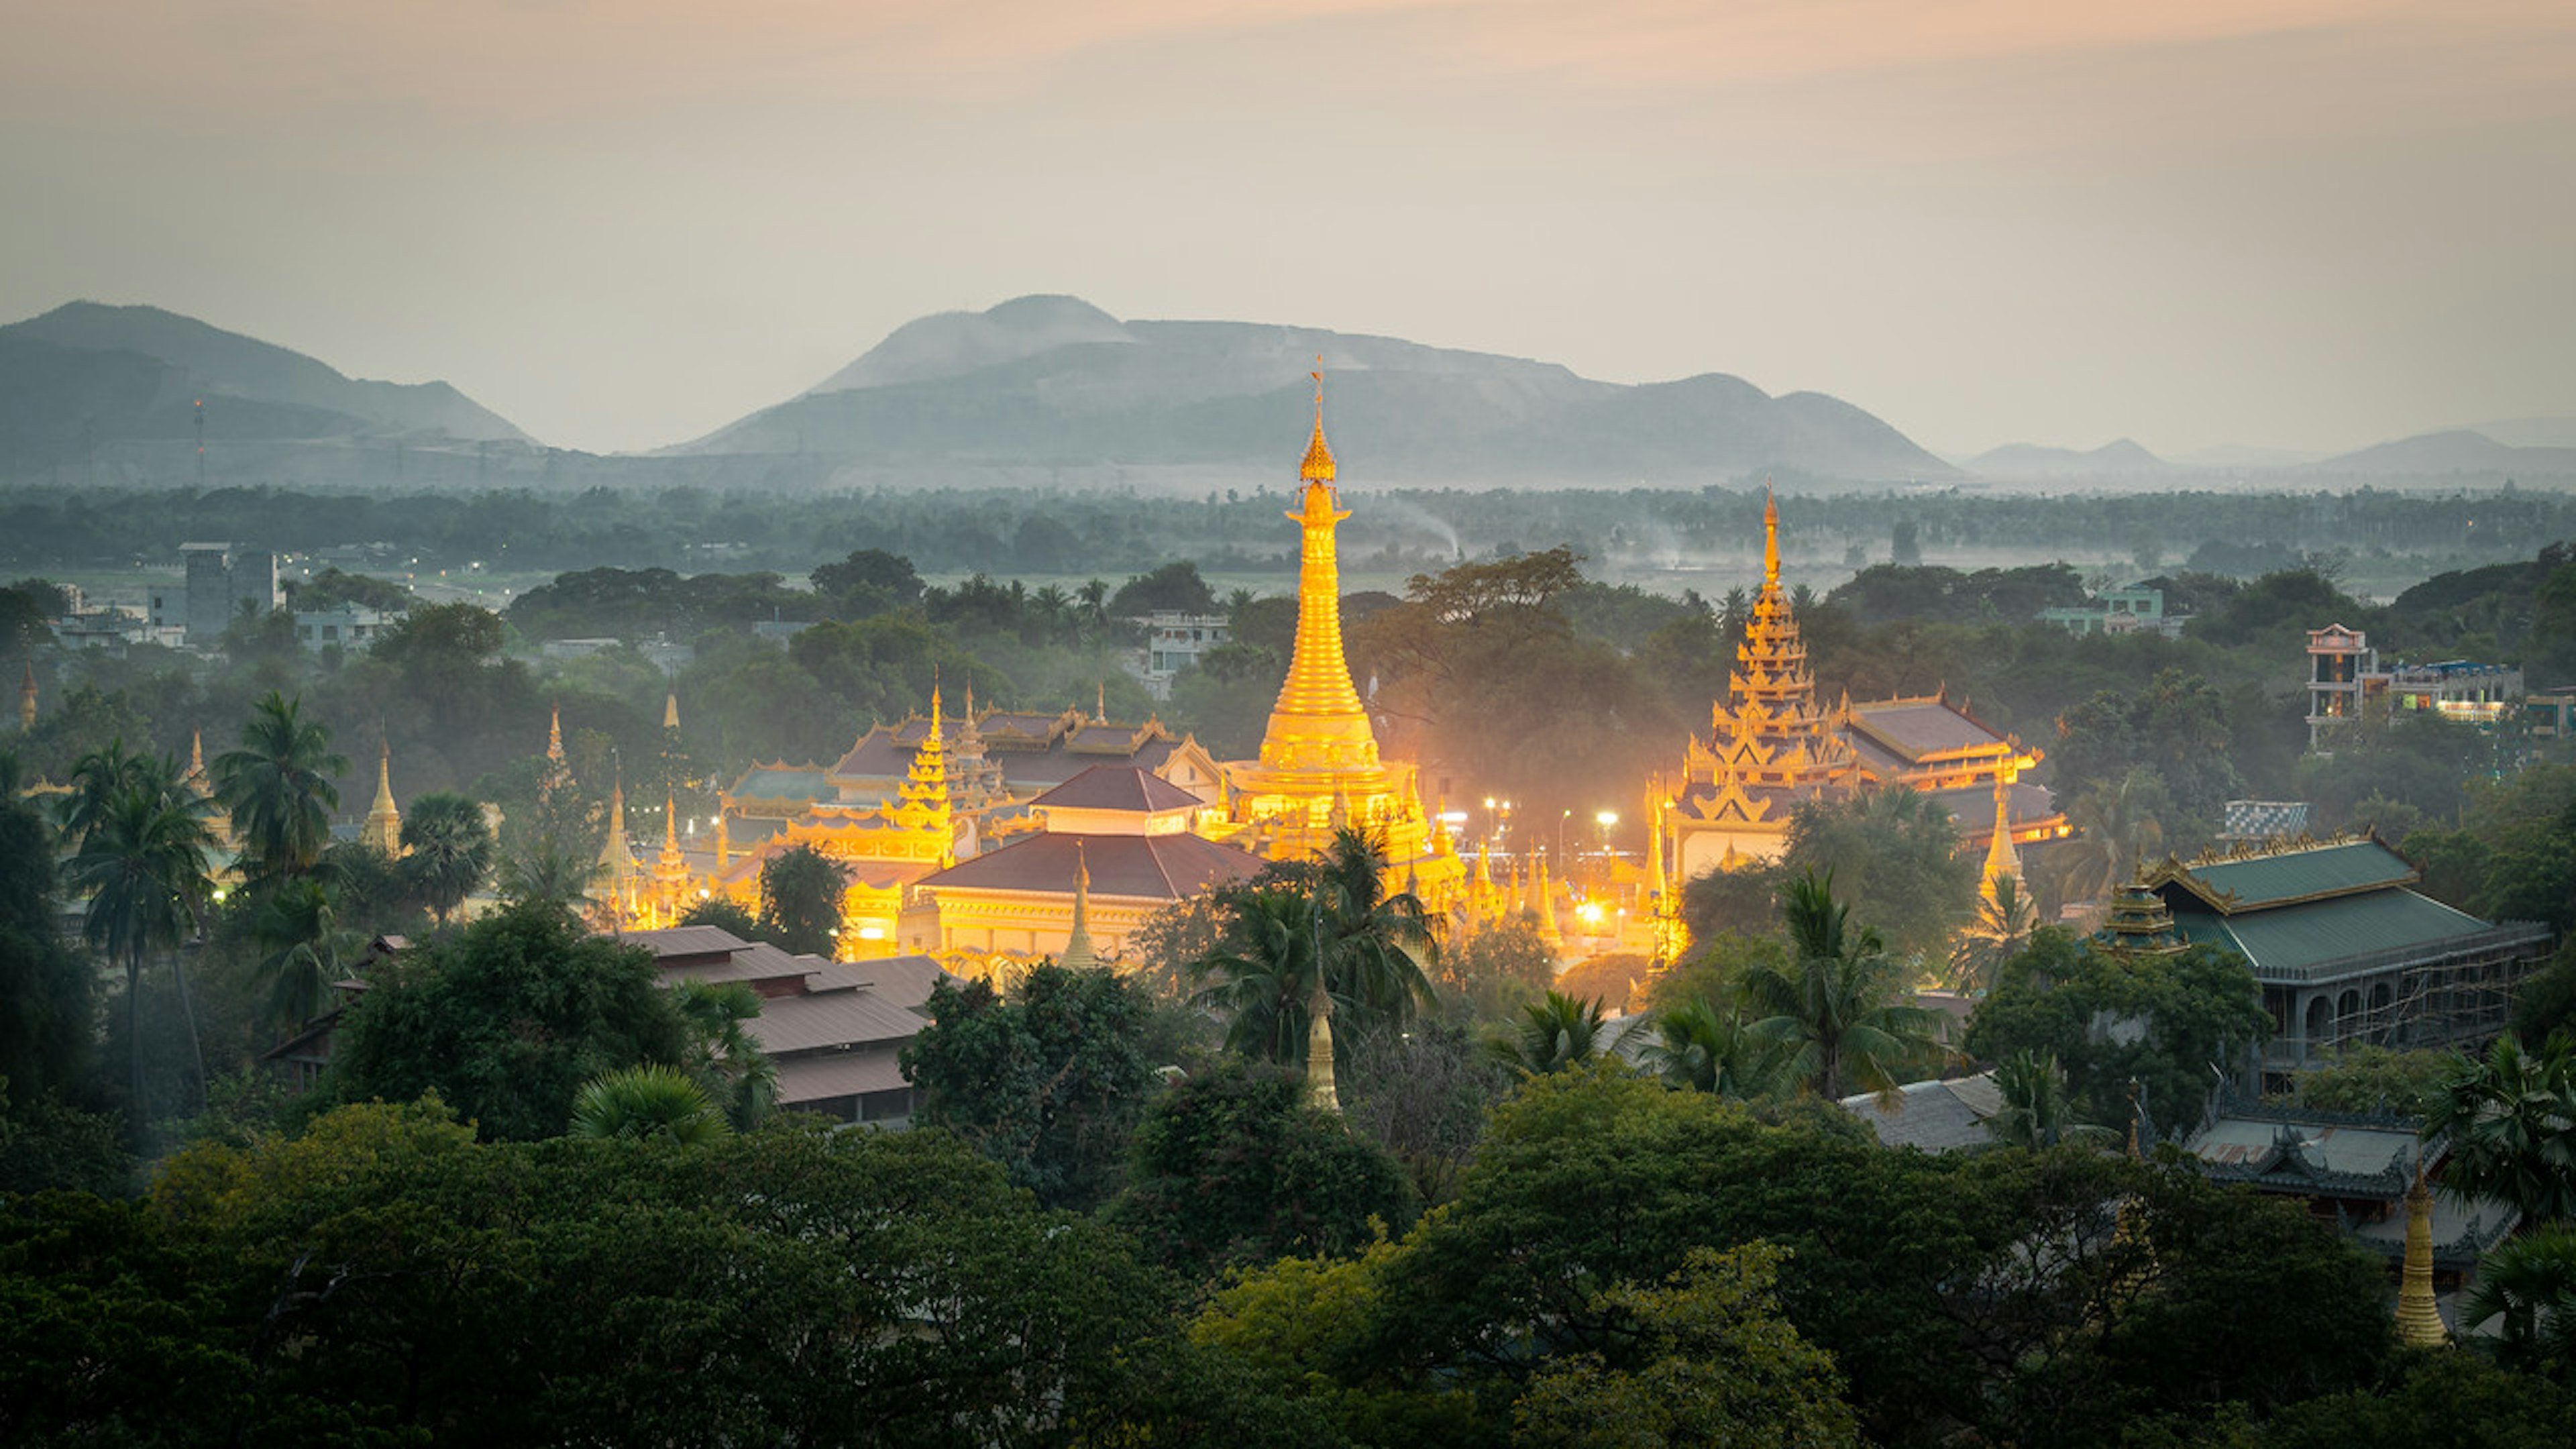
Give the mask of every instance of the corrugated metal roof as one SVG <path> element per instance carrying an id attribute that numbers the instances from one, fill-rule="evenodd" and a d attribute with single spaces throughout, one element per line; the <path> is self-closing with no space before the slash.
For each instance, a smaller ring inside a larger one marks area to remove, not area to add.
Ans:
<path id="1" fill-rule="evenodd" d="M 1953 1081 L 1923 1081 L 1900 1088 L 1892 1111 L 1876 1094 L 1861 1094 L 1841 1099 L 1839 1106 L 1868 1124 L 1884 1146 L 1914 1147 L 1931 1152 L 1953 1151 L 1987 1145 L 1994 1140 L 1983 1124 L 2001 1108 L 2001 1098 L 1989 1072 Z"/>
<path id="2" fill-rule="evenodd" d="M 2210 899 L 2218 908 L 2234 913 L 2327 896 L 2379 889 L 2415 880 L 2416 872 L 2400 855 L 2374 840 L 2360 840 L 2176 867 L 2168 878 Z"/>
<path id="3" fill-rule="evenodd" d="M 2176 909 L 2176 927 L 2193 942 L 2229 946 L 2245 956 L 2258 979 L 2279 979 L 2338 959 L 2398 948 L 2420 946 L 2488 931 L 2488 923 L 2400 887 L 2228 915 L 2197 908 Z"/>
<path id="4" fill-rule="evenodd" d="M 2004 747 L 2006 739 L 1945 701 L 1916 699 L 1854 704 L 1854 722 L 1912 761 L 1925 755 L 1978 747 Z"/>
<path id="5" fill-rule="evenodd" d="M 1140 768 L 1130 765 L 1093 765 L 1030 802 L 1032 806 L 1114 810 L 1145 813 L 1198 808 L 1202 803 L 1198 797 Z"/>
<path id="6" fill-rule="evenodd" d="M 926 1023 L 922 1017 L 868 992 L 831 992 L 826 994 L 790 996 L 764 1000 L 760 1015 L 745 1026 L 764 1052 L 774 1057 L 858 1045 L 909 1041 Z"/>
<path id="7" fill-rule="evenodd" d="M 826 1054 L 778 1061 L 778 1103 L 791 1107 L 813 1102 L 909 1087 L 896 1057 L 890 1052 L 855 1052 Z"/>
<path id="8" fill-rule="evenodd" d="M 1035 835 L 924 878 L 919 884 L 930 889 L 994 889 L 1073 895 L 1078 865 L 1076 846 L 1079 842 L 1094 896 L 1170 901 L 1197 894 L 1214 883 L 1249 878 L 1264 864 L 1259 857 L 1188 834 L 1136 836 L 1067 832 Z"/>

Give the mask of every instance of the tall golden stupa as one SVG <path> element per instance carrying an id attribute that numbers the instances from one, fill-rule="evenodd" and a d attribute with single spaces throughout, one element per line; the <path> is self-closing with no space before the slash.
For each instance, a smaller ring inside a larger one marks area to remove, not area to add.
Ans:
<path id="1" fill-rule="evenodd" d="M 1267 726 L 1257 759 L 1225 765 L 1229 804 L 1225 824 L 1211 834 L 1274 859 L 1298 859 L 1322 853 L 1340 825 L 1376 831 L 1384 838 L 1392 889 L 1408 881 L 1428 906 L 1443 910 L 1456 896 L 1466 870 L 1450 839 L 1424 811 L 1413 765 L 1384 761 L 1366 708 L 1354 687 L 1342 640 L 1336 529 L 1351 513 L 1340 507 L 1334 458 L 1323 431 L 1321 371 L 1317 371 L 1312 435 L 1300 468 L 1300 508 L 1285 515 L 1302 528 L 1298 619 L 1289 671 Z"/>

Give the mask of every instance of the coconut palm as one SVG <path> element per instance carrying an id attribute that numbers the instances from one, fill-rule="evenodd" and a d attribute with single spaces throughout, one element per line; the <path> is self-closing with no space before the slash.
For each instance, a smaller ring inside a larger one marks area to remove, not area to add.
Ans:
<path id="1" fill-rule="evenodd" d="M 2423 1130 L 2427 1139 L 2448 1134 L 2451 1154 L 2442 1181 L 2443 1190 L 2463 1200 L 2492 1196 L 2514 1204 L 2527 1225 L 2576 1220 L 2576 1040 L 2557 1034 L 2536 1054 L 2508 1034 L 2498 1038 L 2483 1061 L 2462 1057 L 2453 1072 L 2437 1087 Z"/>
<path id="2" fill-rule="evenodd" d="M 776 1068 L 751 1035 L 746 1025 L 760 1016 L 760 998 L 749 986 L 739 982 L 713 983 L 683 981 L 674 991 L 673 1002 L 690 1026 L 696 1042 L 696 1057 L 689 1070 L 711 1100 L 723 1103 L 732 1126 L 749 1131 L 766 1118 L 774 1106 L 778 1082 Z"/>
<path id="3" fill-rule="evenodd" d="M 2066 1090 L 2065 1076 L 2053 1052 L 2025 1050 L 1999 1064 L 1995 1072 L 1996 1085 L 2003 1102 L 2002 1110 L 1984 1124 L 1999 1143 L 2036 1150 L 2054 1146 L 2064 1141 L 2111 1142 L 2116 1136 L 2109 1129 L 2076 1121 Z"/>
<path id="4" fill-rule="evenodd" d="M 496 886 L 501 900 L 514 907 L 537 907 L 569 917 L 581 917 L 596 906 L 589 892 L 603 871 L 597 860 L 577 857 L 559 848 L 551 837 L 540 837 L 523 853 L 503 861 Z"/>
<path id="5" fill-rule="evenodd" d="M 444 928 L 451 914 L 491 871 L 496 854 L 494 839 L 480 804 L 456 793 L 440 792 L 420 796 L 402 823 L 400 840 L 405 851 L 400 868 L 411 891 Z"/>
<path id="6" fill-rule="evenodd" d="M 1821 876 L 1812 870 L 1787 884 L 1781 901 L 1793 959 L 1786 967 L 1764 964 L 1749 969 L 1741 987 L 1749 1008 L 1762 1014 L 1750 1030 L 1790 1048 L 1787 1073 L 1827 1099 L 1839 1099 L 1849 1087 L 1888 1093 L 1896 1087 L 1895 1073 L 1908 1062 L 1940 1055 L 1936 1014 L 1904 1002 L 1897 969 L 1873 928 L 1848 924 L 1849 907 L 1832 897 L 1830 869 Z"/>
<path id="7" fill-rule="evenodd" d="M 2576 1226 L 2559 1224 L 2501 1246 L 2480 1260 L 2476 1284 L 2459 1309 L 2461 1329 L 2471 1330 L 2495 1321 L 2497 1357 L 2516 1369 L 2561 1373 L 2576 1365 Z"/>
<path id="8" fill-rule="evenodd" d="M 1983 995 L 1992 989 L 2004 963 L 2026 948 L 2038 923 L 2036 907 L 2017 877 L 2006 875 L 1993 880 L 1990 891 L 1982 897 L 1978 914 L 1963 930 L 1950 955 L 1949 985 L 1962 993 Z"/>
<path id="9" fill-rule="evenodd" d="M 176 761 L 152 761 L 135 768 L 86 824 L 82 841 L 66 873 L 74 889 L 87 894 L 83 933 L 92 946 L 126 967 L 133 1123 L 146 1121 L 140 1029 L 140 979 L 146 962 L 156 950 L 170 952 L 184 1008 L 187 984 L 175 948 L 195 930 L 199 910 L 209 891 L 208 856 L 214 842 L 207 820 L 210 804 L 178 784 Z"/>
<path id="10" fill-rule="evenodd" d="M 159 762 L 147 755 L 128 755 L 119 736 L 78 758 L 70 769 L 68 793 L 57 798 L 54 809 L 55 822 L 67 848 L 76 852 L 110 811 L 111 803 L 126 789 L 144 780 Z"/>
<path id="11" fill-rule="evenodd" d="M 236 834 L 245 848 L 252 875 L 263 880 L 292 879 L 309 874 L 330 842 L 330 818 L 340 799 L 332 777 L 348 770 L 347 758 L 330 752 L 328 727 L 301 719 L 300 704 L 273 691 L 258 702 L 241 735 L 241 748 L 219 755 L 209 766 L 217 797 L 230 812 Z"/>
<path id="12" fill-rule="evenodd" d="M 1564 1070 L 1615 1054 L 1623 1043 L 1646 1024 L 1643 1018 L 1607 1019 L 1601 998 L 1580 999 L 1550 989 L 1540 1000 L 1523 1004 L 1507 1035 L 1497 1037 L 1488 1046 L 1497 1058 L 1526 1076 L 1539 1076 Z"/>
<path id="13" fill-rule="evenodd" d="M 658 1064 L 646 1064 L 597 1076 L 583 1086 L 577 1097 L 567 1135 L 581 1138 L 669 1141 L 685 1145 L 704 1143 L 725 1135 L 732 1129 L 696 1081 L 679 1068 Z"/>
<path id="14" fill-rule="evenodd" d="M 1346 826 L 1338 830 L 1321 863 L 1318 881 L 1324 915 L 1326 951 L 1334 978 L 1378 1017 L 1399 1023 L 1435 998 L 1425 966 L 1436 958 L 1436 946 L 1423 902 L 1410 890 L 1388 894 L 1383 887 L 1387 864 L 1381 836 Z"/>
<path id="15" fill-rule="evenodd" d="M 306 879 L 284 882 L 259 905 L 252 924 L 253 938 L 266 952 L 258 967 L 259 979 L 267 983 L 269 1008 L 275 1018 L 289 1024 L 299 1024 L 322 1014 L 332 984 L 363 947 L 365 938 L 338 925 L 335 899 L 319 880 Z"/>
<path id="16" fill-rule="evenodd" d="M 2099 781 L 2078 795 L 2067 811 L 2076 836 L 2064 846 L 2064 898 L 2075 900 L 2105 900 L 2114 889 L 2134 878 L 2141 864 L 2165 847 L 2161 818 L 2173 812 L 2173 800 L 2162 776 L 2150 767 L 2138 766 L 2116 781 Z"/>
<path id="17" fill-rule="evenodd" d="M 1659 1040 L 1643 1049 L 1640 1060 L 1670 1085 L 1737 1098 L 1758 1098 L 1769 1094 L 1780 1084 L 1787 1053 L 1781 1044 L 1758 1035 L 1740 1005 L 1720 1008 L 1704 998 L 1695 998 L 1660 1012 L 1654 1023 Z"/>
<path id="18" fill-rule="evenodd" d="M 1281 1063 L 1297 1062 L 1305 1050 L 1317 950 L 1322 935 L 1319 905 L 1311 895 L 1279 889 L 1250 892 L 1236 906 L 1225 947 L 1196 963 L 1193 971 L 1204 983 L 1194 999 L 1227 1017 L 1226 1047 L 1239 1053 Z"/>
<path id="19" fill-rule="evenodd" d="M 1277 886 L 1248 893 L 1236 904 L 1224 946 L 1192 967 L 1203 985 L 1197 1000 L 1230 1016 L 1228 1047 L 1275 1061 L 1294 1062 L 1303 1058 L 1317 961 L 1321 959 L 1339 1042 L 1350 1034 L 1402 1023 L 1435 997 L 1423 964 L 1433 951 L 1426 911 L 1411 892 L 1383 893 L 1383 848 L 1365 832 L 1344 828 L 1312 871 L 1306 890 Z"/>

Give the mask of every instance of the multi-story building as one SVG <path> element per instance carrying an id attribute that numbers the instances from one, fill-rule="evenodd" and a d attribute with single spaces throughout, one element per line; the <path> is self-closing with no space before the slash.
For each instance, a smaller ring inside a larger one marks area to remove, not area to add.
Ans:
<path id="1" fill-rule="evenodd" d="M 2383 667 L 2363 632 L 2337 624 L 2308 633 L 2311 752 L 2326 746 L 2328 733 L 2378 707 L 2395 713 L 2426 712 L 2483 726 L 2496 724 L 2525 693 L 2523 672 L 2513 667 L 2457 659 L 2416 665 L 2397 663 Z"/>
<path id="2" fill-rule="evenodd" d="M 2179 636 L 2185 618 L 2166 614 L 2163 591 L 2152 587 L 2135 585 L 2098 593 L 2087 606 L 2044 608 L 2038 616 L 2041 621 L 2057 625 L 2076 635 L 2105 634 L 2158 633 L 2170 638 Z"/>
<path id="3" fill-rule="evenodd" d="M 1203 654 L 1231 640 L 1231 621 L 1226 615 L 1195 615 L 1176 610 L 1155 610 L 1144 621 L 1147 640 L 1141 677 L 1154 699 L 1168 700 L 1173 679 L 1184 670 L 1197 664 Z"/>
<path id="4" fill-rule="evenodd" d="M 183 578 L 177 585 L 157 584 L 148 592 L 147 616 L 150 627 L 182 629 L 187 647 L 208 649 L 219 643 L 226 627 L 242 612 L 266 613 L 277 608 L 281 601 L 276 555 L 251 549 L 235 553 L 231 543 L 203 542 L 182 544 Z"/>

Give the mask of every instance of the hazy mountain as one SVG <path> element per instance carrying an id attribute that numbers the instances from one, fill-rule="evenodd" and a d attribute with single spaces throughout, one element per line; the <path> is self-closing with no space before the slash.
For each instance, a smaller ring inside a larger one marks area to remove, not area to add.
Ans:
<path id="1" fill-rule="evenodd" d="M 2168 471 L 2170 465 L 2134 441 L 2124 437 L 2091 451 L 2019 443 L 2005 445 L 1964 460 L 1961 466 L 1972 474 L 1992 478 L 2086 477 L 2138 475 Z"/>
<path id="2" fill-rule="evenodd" d="M 2292 467 L 2313 463 L 2327 456 L 2323 452 L 2241 444 L 2221 444 L 2177 455 L 2169 461 L 2191 468 L 2222 470 L 2257 470 Z"/>
<path id="3" fill-rule="evenodd" d="M 1722 373 L 1636 387 L 1587 380 L 1553 364 L 1309 328 L 1227 322 L 1122 321 L 1072 297 L 1027 297 L 978 313 L 948 313 L 912 321 L 814 389 L 671 452 L 699 455 L 807 454 L 891 467 L 1188 467 L 1279 474 L 1301 453 L 1317 356 L 1327 379 L 1327 432 L 1351 477 L 1463 482 L 1697 482 L 1766 469 L 1842 479 L 1893 480 L 1950 476 L 1952 469 L 1868 412 L 1819 393 L 1770 394 Z"/>
<path id="4" fill-rule="evenodd" d="M 2516 447 L 2567 448 L 2576 446 L 2576 416 L 2550 416 L 2496 420 L 2468 425 L 2467 429 L 2499 442 Z"/>
<path id="5" fill-rule="evenodd" d="M 2424 477 L 2460 474 L 2509 476 L 2519 478 L 2576 476 L 2576 447 L 2516 447 L 2470 430 L 2450 430 L 2395 440 L 2320 461 L 2312 466 L 2316 472 Z"/>
<path id="6" fill-rule="evenodd" d="M 193 436 L 195 403 L 204 399 L 208 439 L 231 441 L 308 440 L 377 436 L 524 441 L 524 433 L 445 383 L 403 384 L 351 379 L 313 358 L 156 308 L 76 302 L 0 329 L 0 449 L 21 468 L 75 460 L 104 445 L 130 440 L 172 440 Z"/>

